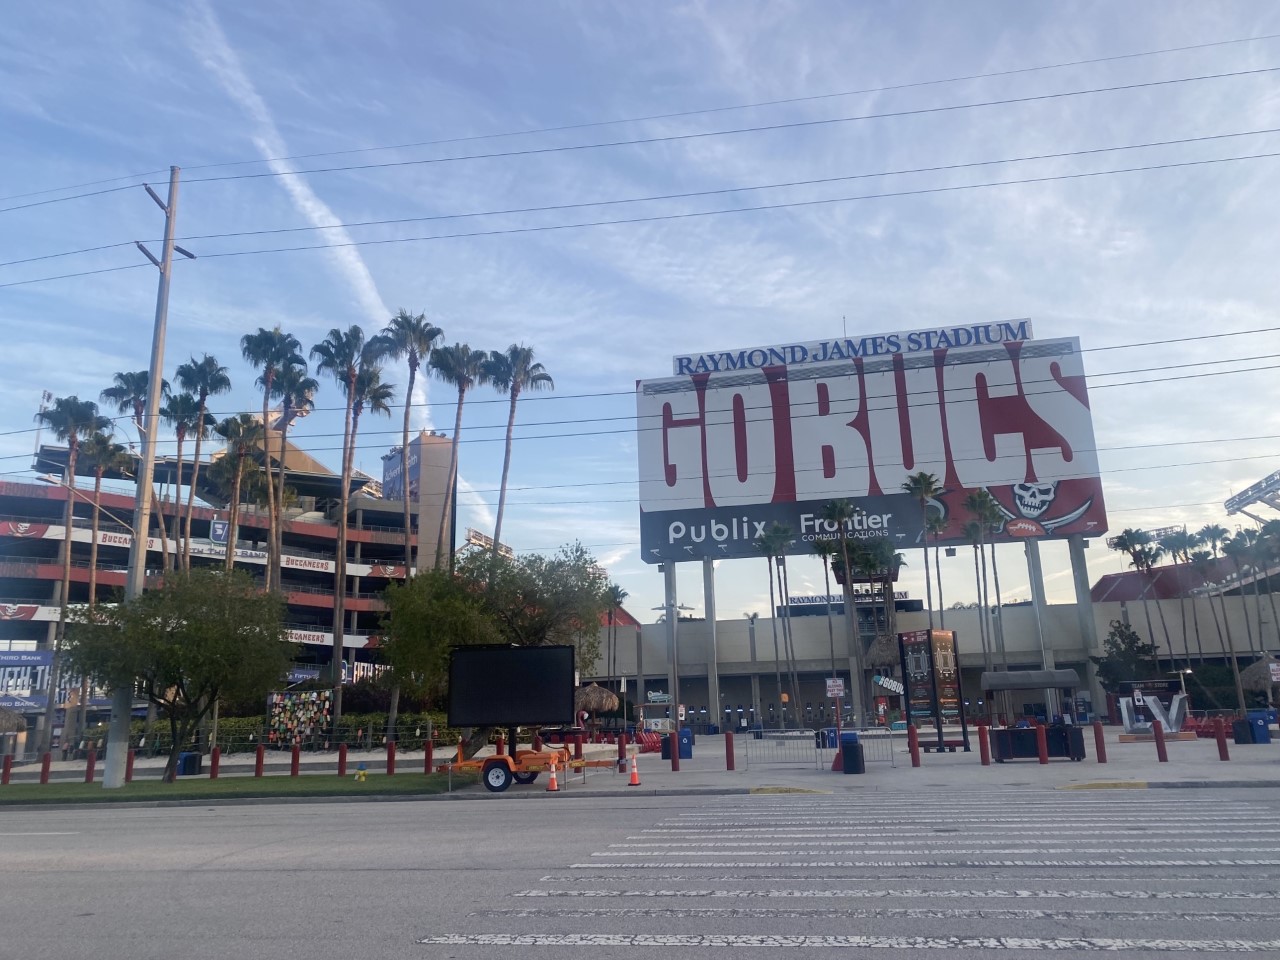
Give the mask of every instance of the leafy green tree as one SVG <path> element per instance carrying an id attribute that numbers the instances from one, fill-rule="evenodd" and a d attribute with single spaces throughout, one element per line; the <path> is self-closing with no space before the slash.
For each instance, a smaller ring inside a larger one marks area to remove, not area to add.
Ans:
<path id="1" fill-rule="evenodd" d="M 505 442 L 505 449 L 499 499 L 496 515 L 492 552 L 496 555 L 499 551 L 512 451 L 513 433 L 518 399 L 524 391 L 554 390 L 554 382 L 541 363 L 534 361 L 534 348 L 512 343 L 505 351 L 491 351 L 484 367 L 485 377 L 498 393 L 509 396 L 509 408 Z"/>
<path id="2" fill-rule="evenodd" d="M 225 366 L 220 365 L 214 357 L 206 353 L 199 361 L 194 356 L 176 369 L 175 380 L 180 389 L 195 396 L 199 407 L 198 422 L 205 423 L 208 415 L 208 397 L 230 392 L 231 383 Z M 186 569 L 190 569 L 190 547 L 195 497 L 202 465 L 201 460 L 202 444 L 209 434 L 196 432 L 192 476 L 188 494 L 183 539 L 185 544 L 184 559 Z"/>
<path id="3" fill-rule="evenodd" d="M 441 703 L 447 690 L 449 651 L 456 646 L 500 642 L 498 627 L 479 595 L 466 581 L 445 571 L 430 569 L 419 572 L 404 583 L 390 583 L 384 593 L 387 609 L 382 621 L 383 635 L 382 652 L 391 669 L 395 684 L 406 690 L 408 696 L 422 698 L 431 703 Z"/>
<path id="4" fill-rule="evenodd" d="M 167 576 L 162 585 L 133 599 L 80 611 L 68 637 L 68 658 L 78 669 L 111 687 L 130 685 L 169 720 L 172 746 L 164 772 L 166 782 L 174 779 L 179 750 L 190 742 L 199 725 L 222 695 L 232 699 L 265 695 L 286 673 L 294 647 L 284 641 L 284 601 L 276 594 L 261 592 L 247 574 L 239 571 L 202 569 Z"/>
<path id="5" fill-rule="evenodd" d="M 1111 620 L 1109 632 L 1103 642 L 1103 656 L 1089 657 L 1094 664 L 1099 682 L 1106 691 L 1113 693 L 1118 692 L 1120 683 L 1124 681 L 1157 679 L 1162 675 L 1155 643 L 1144 640 L 1127 624 L 1119 620 Z"/>

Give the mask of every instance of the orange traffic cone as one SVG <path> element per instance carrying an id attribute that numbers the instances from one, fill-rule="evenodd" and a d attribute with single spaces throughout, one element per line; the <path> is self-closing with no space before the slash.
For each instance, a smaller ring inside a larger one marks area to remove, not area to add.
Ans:
<path id="1" fill-rule="evenodd" d="M 631 759 L 630 778 L 628 786 L 639 786 L 641 783 L 638 772 L 638 765 L 637 756 L 633 755 Z"/>
<path id="2" fill-rule="evenodd" d="M 557 777 L 557 769 L 554 760 L 550 766 L 549 778 L 546 792 L 560 792 Z"/>

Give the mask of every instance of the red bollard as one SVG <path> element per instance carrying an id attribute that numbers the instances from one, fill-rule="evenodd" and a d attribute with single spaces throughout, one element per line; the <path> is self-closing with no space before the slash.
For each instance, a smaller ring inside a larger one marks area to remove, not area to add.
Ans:
<path id="1" fill-rule="evenodd" d="M 1107 763 L 1106 746 L 1103 727 L 1100 721 L 1095 720 L 1092 725 L 1094 734 L 1095 744 L 1095 749 L 1097 756 L 1097 762 L 1101 764 Z"/>
<path id="2" fill-rule="evenodd" d="M 424 753 L 424 773 L 429 775 L 432 771 L 433 765 L 433 742 L 429 738 L 423 741 Z"/>
<path id="3" fill-rule="evenodd" d="M 505 738 L 501 734 L 496 738 L 495 747 L 495 755 L 500 756 L 505 754 L 506 747 Z"/>
<path id="4" fill-rule="evenodd" d="M 129 783 L 133 780 L 134 765 L 136 754 L 135 750 L 129 750 L 126 755 L 125 783 Z"/>
<path id="5" fill-rule="evenodd" d="M 8 785 L 10 782 L 13 758 L 12 755 L 5 755 L 0 763 L 0 785 Z"/>
<path id="6" fill-rule="evenodd" d="M 85 777 L 84 782 L 91 784 L 94 780 L 96 768 L 96 749 L 90 748 L 87 753 Z"/>
<path id="7" fill-rule="evenodd" d="M 291 756 L 290 776 L 297 777 L 300 772 L 300 745 L 295 742 L 292 747 Z"/>
<path id="8" fill-rule="evenodd" d="M 583 750 L 584 734 L 577 734 L 574 738 L 574 751 L 573 756 L 575 760 L 579 760 L 583 759 Z"/>
<path id="9" fill-rule="evenodd" d="M 1168 758 L 1164 733 L 1163 726 L 1159 720 L 1153 721 L 1153 728 L 1158 760 L 1161 763 L 1168 762 Z"/>
<path id="10" fill-rule="evenodd" d="M 48 784 L 49 780 L 50 768 L 52 758 L 50 753 L 47 752 L 42 755 L 40 779 L 39 782 L 43 785 Z"/>
<path id="11" fill-rule="evenodd" d="M 726 730 L 725 735 L 726 761 L 726 771 L 735 771 L 735 760 L 733 736 L 732 731 Z"/>
<path id="12" fill-rule="evenodd" d="M 1215 733 L 1220 761 L 1229 761 L 1230 758 L 1226 739 L 1225 724 L 1222 717 L 1214 717 Z"/>
<path id="13" fill-rule="evenodd" d="M 265 746 L 260 744 L 256 747 L 255 760 L 254 776 L 259 778 L 263 776 L 264 772 L 265 754 Z"/>
<path id="14" fill-rule="evenodd" d="M 347 770 L 347 759 L 348 745 L 344 742 L 339 744 L 338 748 L 337 771 L 337 775 L 341 778 L 345 778 Z"/>
<path id="15" fill-rule="evenodd" d="M 980 750 L 981 765 L 988 766 L 991 764 L 991 754 L 988 728 L 986 724 L 979 724 L 978 729 L 978 734 Z"/>
<path id="16" fill-rule="evenodd" d="M 218 779 L 220 767 L 221 749 L 216 746 L 212 748 L 210 756 L 210 780 Z"/>
<path id="17" fill-rule="evenodd" d="M 908 746 L 911 758 L 911 764 L 914 769 L 920 767 L 921 762 L 918 732 L 913 725 L 908 725 L 907 730 L 907 738 Z"/>
<path id="18" fill-rule="evenodd" d="M 396 760 L 395 741 L 388 741 L 387 746 L 386 772 L 389 777 L 395 774 Z"/>
<path id="19" fill-rule="evenodd" d="M 1047 739 L 1047 733 L 1045 725 L 1037 722 L 1035 726 L 1038 755 L 1038 762 L 1043 765 L 1047 765 L 1049 761 Z"/>
<path id="20" fill-rule="evenodd" d="M 672 731 L 668 736 L 669 749 L 671 768 L 673 772 L 678 772 L 680 768 L 679 763 L 678 734 Z"/>

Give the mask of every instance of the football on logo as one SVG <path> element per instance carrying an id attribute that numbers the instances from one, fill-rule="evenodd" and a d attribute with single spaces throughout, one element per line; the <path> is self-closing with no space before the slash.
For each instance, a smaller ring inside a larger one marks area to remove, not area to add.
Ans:
<path id="1" fill-rule="evenodd" d="M 1043 536 L 1046 530 L 1036 521 L 1023 518 L 1007 521 L 1005 529 L 1010 536 L 1019 537 Z"/>

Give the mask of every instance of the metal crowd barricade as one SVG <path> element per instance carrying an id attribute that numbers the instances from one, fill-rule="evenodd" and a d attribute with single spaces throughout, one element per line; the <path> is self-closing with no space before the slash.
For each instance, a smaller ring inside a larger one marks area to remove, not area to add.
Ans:
<path id="1" fill-rule="evenodd" d="M 820 731 L 802 728 L 798 729 L 754 731 L 745 741 L 745 750 L 747 769 L 753 764 L 761 766 L 821 766 L 823 752 L 819 745 Z M 827 752 L 829 762 L 831 750 Z"/>

